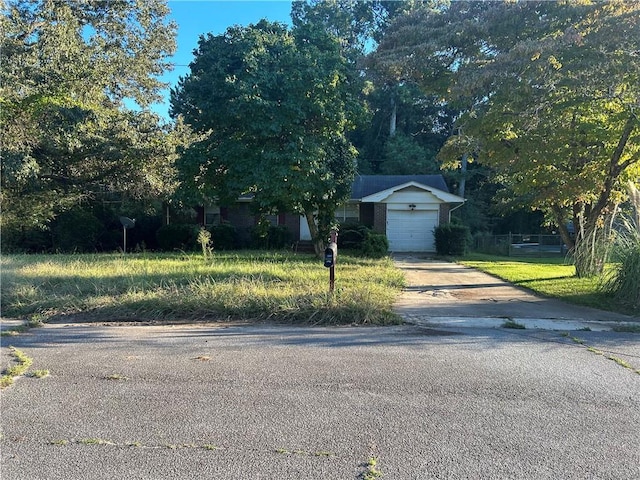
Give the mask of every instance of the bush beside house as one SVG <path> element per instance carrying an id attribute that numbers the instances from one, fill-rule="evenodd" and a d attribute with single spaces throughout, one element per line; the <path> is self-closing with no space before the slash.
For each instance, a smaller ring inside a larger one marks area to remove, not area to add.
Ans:
<path id="1" fill-rule="evenodd" d="M 196 224 L 170 224 L 160 227 L 156 233 L 158 244 L 161 250 L 169 251 L 178 250 L 192 251 L 196 249 L 199 230 L 199 228 Z"/>
<path id="2" fill-rule="evenodd" d="M 352 223 L 341 226 L 337 241 L 339 249 L 350 250 L 357 254 L 372 258 L 380 258 L 388 254 L 389 247 L 389 243 L 386 235 L 374 232 L 368 227 L 358 223 Z"/>
<path id="3" fill-rule="evenodd" d="M 258 224 L 250 230 L 251 246 L 252 248 L 261 249 L 281 249 L 291 247 L 293 236 L 288 228 L 282 225 L 269 225 L 265 226 Z"/>
<path id="4" fill-rule="evenodd" d="M 211 240 L 214 250 L 232 250 L 238 248 L 238 237 L 236 227 L 227 222 L 223 222 L 218 225 L 210 226 L 209 231 L 211 234 Z"/>
<path id="5" fill-rule="evenodd" d="M 449 223 L 438 226 L 434 229 L 436 253 L 444 256 L 448 255 L 457 256 L 464 255 L 467 251 L 471 237 L 470 230 L 467 226 Z"/>
<path id="6" fill-rule="evenodd" d="M 389 247 L 389 243 L 386 235 L 372 232 L 368 232 L 362 245 L 361 252 L 364 256 L 372 258 L 380 258 L 386 256 L 388 253 Z"/>
<path id="7" fill-rule="evenodd" d="M 127 231 L 128 250 L 139 249 L 156 250 L 158 246 L 156 232 L 162 224 L 162 217 L 158 215 L 146 215 L 139 210 L 124 210 L 99 203 L 85 205 L 80 205 L 60 214 L 43 228 L 24 226 L 3 225 L 0 233 L 2 253 L 88 253 L 117 251 L 123 247 L 123 228 L 117 217 L 122 215 L 137 219 L 135 227 Z"/>
<path id="8" fill-rule="evenodd" d="M 350 224 L 341 225 L 337 240 L 338 248 L 352 250 L 361 250 L 367 235 L 371 230 L 371 229 L 362 224 L 356 223 L 348 223 Z"/>

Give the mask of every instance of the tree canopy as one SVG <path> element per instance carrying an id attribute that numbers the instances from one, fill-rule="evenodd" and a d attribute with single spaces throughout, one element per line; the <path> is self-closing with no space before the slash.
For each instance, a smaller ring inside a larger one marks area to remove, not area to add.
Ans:
<path id="1" fill-rule="evenodd" d="M 464 114 L 457 121 L 465 133 L 451 138 L 443 153 L 454 163 L 459 162 L 463 152 L 472 154 L 482 163 L 493 168 L 507 198 L 544 211 L 560 230 L 566 242 L 574 251 L 578 276 L 601 272 L 604 258 L 596 246 L 606 238 L 605 226 L 624 196 L 626 180 L 638 181 L 640 172 L 640 126 L 638 112 L 640 89 L 640 6 L 635 2 L 459 2 L 419 10 L 399 19 L 387 33 L 377 54 L 377 65 L 388 74 L 417 81 L 429 92 L 439 92 L 443 99 L 464 106 Z M 571 235 L 568 222 L 573 223 L 575 235 Z"/>
<path id="2" fill-rule="evenodd" d="M 2 165 L 2 227 L 44 227 L 59 213 L 86 199 L 94 198 L 102 192 L 119 192 L 134 198 L 167 197 L 173 188 L 172 165 L 180 135 L 147 110 L 132 110 L 125 107 L 127 98 L 143 108 L 159 98 L 159 89 L 164 86 L 157 78 L 169 65 L 165 59 L 174 51 L 175 26 L 166 20 L 168 10 L 164 0 L 132 0 L 113 2 L 71 0 L 62 2 L 54 0 L 7 0 L 2 7 L 2 67 L 0 75 L 1 133 L 3 140 Z"/>
<path id="3" fill-rule="evenodd" d="M 229 28 L 224 34 L 201 36 L 188 76 L 182 78 L 171 94 L 172 114 L 183 118 L 202 137 L 185 152 L 180 161 L 182 187 L 197 200 L 235 201 L 240 195 L 251 194 L 254 208 L 263 213 L 291 211 L 306 216 L 318 253 L 331 225 L 336 207 L 347 199 L 355 171 L 355 150 L 345 137 L 364 112 L 359 96 L 359 80 L 355 71 L 350 68 L 339 40 L 312 24 L 302 23 L 291 31 L 284 25 L 264 20 L 255 25 Z"/>
<path id="4" fill-rule="evenodd" d="M 601 251 L 629 181 L 638 186 L 640 175 L 640 5 L 636 2 L 557 1 L 353 1 L 339 0 L 294 2 L 291 27 L 266 21 L 201 37 L 188 73 L 170 93 L 174 125 L 164 124 L 146 108 L 159 97 L 161 75 L 174 48 L 175 25 L 167 21 L 166 0 L 1 0 L 3 37 L 0 76 L 0 131 L 3 141 L 1 180 L 2 226 L 45 227 L 52 219 L 81 202 L 115 192 L 133 199 L 168 199 L 179 183 L 181 197 L 191 204 L 213 201 L 230 202 L 249 194 L 258 213 L 297 212 L 306 217 L 317 249 L 321 249 L 336 207 L 347 199 L 354 173 L 433 173 L 441 164 L 460 171 L 449 176 L 498 192 L 494 204 L 513 205 L 540 211 L 557 226 L 574 255 L 579 276 L 600 272 L 605 258 Z M 478 179 L 490 171 L 493 184 Z M 177 149 L 190 142 L 177 160 Z M 362 153 L 356 166 L 356 146 Z M 466 160 L 476 162 L 467 171 Z"/>

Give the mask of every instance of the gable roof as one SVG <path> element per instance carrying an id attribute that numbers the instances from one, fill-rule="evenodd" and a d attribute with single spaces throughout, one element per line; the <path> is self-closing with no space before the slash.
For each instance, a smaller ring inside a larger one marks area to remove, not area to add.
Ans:
<path id="1" fill-rule="evenodd" d="M 385 197 L 398 190 L 410 186 L 414 186 L 423 188 L 431 192 L 443 201 L 453 203 L 464 202 L 464 199 L 450 193 L 443 176 L 441 175 L 359 175 L 354 179 L 351 196 L 351 200 L 376 201 L 380 201 L 380 194 Z"/>
<path id="2" fill-rule="evenodd" d="M 354 180 L 351 195 L 352 199 L 360 199 L 369 195 L 411 182 L 413 181 L 426 186 L 435 188 L 448 193 L 449 191 L 442 175 L 357 175 Z"/>

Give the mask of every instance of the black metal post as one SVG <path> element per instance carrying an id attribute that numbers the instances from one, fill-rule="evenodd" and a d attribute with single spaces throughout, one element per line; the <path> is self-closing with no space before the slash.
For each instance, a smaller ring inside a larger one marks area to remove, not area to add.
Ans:
<path id="1" fill-rule="evenodd" d="M 331 230 L 330 237 L 330 245 L 335 247 L 334 261 L 329 270 L 330 275 L 329 276 L 330 283 L 329 288 L 330 293 L 334 293 L 335 279 L 335 264 L 337 260 L 337 233 L 335 230 Z"/>
<path id="2" fill-rule="evenodd" d="M 331 266 L 329 270 L 330 276 L 329 275 L 330 283 L 329 289 L 330 293 L 333 293 L 334 289 L 335 281 L 335 267 L 333 266 Z"/>

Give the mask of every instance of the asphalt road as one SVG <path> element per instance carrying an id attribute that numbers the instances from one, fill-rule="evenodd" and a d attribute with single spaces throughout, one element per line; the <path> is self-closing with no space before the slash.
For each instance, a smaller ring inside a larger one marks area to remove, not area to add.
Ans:
<path id="1" fill-rule="evenodd" d="M 48 325 L 17 337 L 3 338 L 3 363 L 9 342 L 34 359 L 32 369 L 50 369 L 51 376 L 40 379 L 24 377 L 2 392 L 1 479 L 363 479 L 368 459 L 376 456 L 382 479 L 480 478 L 501 479 L 590 478 L 623 480 L 640 478 L 640 373 L 640 335 L 605 332 L 555 332 L 496 329 L 461 329 L 444 333 L 413 326 L 382 328 L 310 328 L 239 326 L 118 326 Z M 626 361 L 625 367 L 607 357 Z"/>

